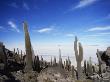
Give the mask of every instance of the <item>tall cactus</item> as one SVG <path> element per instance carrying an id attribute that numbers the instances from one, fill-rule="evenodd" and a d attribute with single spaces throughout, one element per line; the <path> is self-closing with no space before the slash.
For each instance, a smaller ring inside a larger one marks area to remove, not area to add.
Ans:
<path id="1" fill-rule="evenodd" d="M 77 37 L 75 37 L 74 46 L 75 55 L 77 64 L 77 69 L 78 75 L 78 79 L 81 79 L 82 70 L 81 67 L 81 63 L 83 59 L 83 48 L 80 42 L 79 43 L 79 50 L 78 52 L 77 45 L 77 41 L 78 43 Z"/>
<path id="2" fill-rule="evenodd" d="M 28 26 L 26 22 L 23 22 L 24 33 L 25 37 L 25 43 L 26 57 L 26 63 L 25 70 L 26 72 L 31 71 L 33 70 L 32 65 L 33 64 L 32 57 L 32 47 L 30 38 L 28 30 Z"/>

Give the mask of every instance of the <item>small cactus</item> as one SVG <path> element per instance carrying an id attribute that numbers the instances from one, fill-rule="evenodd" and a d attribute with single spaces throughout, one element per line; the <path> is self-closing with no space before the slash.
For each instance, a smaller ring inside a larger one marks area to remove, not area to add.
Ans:
<path id="1" fill-rule="evenodd" d="M 74 67 L 73 65 L 71 68 L 72 76 L 72 78 L 75 78 Z"/>
<path id="2" fill-rule="evenodd" d="M 41 55 L 40 67 L 43 67 L 43 57 Z"/>
<path id="3" fill-rule="evenodd" d="M 62 68 L 62 60 L 61 53 L 61 49 L 59 49 L 59 67 Z"/>
<path id="4" fill-rule="evenodd" d="M 17 53 L 19 56 L 19 49 L 17 47 Z"/>
<path id="5" fill-rule="evenodd" d="M 56 61 L 56 57 L 54 57 L 53 66 L 56 66 L 57 65 Z"/>
<path id="6" fill-rule="evenodd" d="M 84 73 L 86 74 L 87 73 L 87 69 L 86 60 L 84 62 Z"/>
<path id="7" fill-rule="evenodd" d="M 102 72 L 102 70 L 100 69 L 102 69 L 101 66 L 101 65 L 103 62 L 101 59 L 99 50 L 97 48 L 97 53 L 96 54 L 98 59 L 99 65 L 99 74 L 103 73 Z"/>
<path id="8" fill-rule="evenodd" d="M 14 55 L 16 52 L 15 51 L 15 47 L 14 50 Z"/>
<path id="9" fill-rule="evenodd" d="M 51 65 L 52 66 L 53 65 L 52 58 L 51 56 L 50 66 Z"/>

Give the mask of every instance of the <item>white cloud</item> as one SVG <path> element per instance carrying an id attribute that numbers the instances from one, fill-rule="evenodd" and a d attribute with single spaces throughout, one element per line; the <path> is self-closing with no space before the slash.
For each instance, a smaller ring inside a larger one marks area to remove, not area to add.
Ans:
<path id="1" fill-rule="evenodd" d="M 75 35 L 71 33 L 67 34 L 66 35 L 66 36 L 71 37 L 73 37 Z"/>
<path id="2" fill-rule="evenodd" d="M 20 31 L 17 27 L 15 23 L 12 21 L 8 21 L 8 25 L 14 30 L 18 32 L 20 32 Z"/>
<path id="3" fill-rule="evenodd" d="M 42 33 L 44 33 L 49 32 L 53 30 L 53 28 L 44 28 L 37 30 L 37 32 Z"/>
<path id="4" fill-rule="evenodd" d="M 24 2 L 23 4 L 23 8 L 27 10 L 29 10 L 30 9 L 28 4 Z"/>
<path id="5" fill-rule="evenodd" d="M 100 45 L 95 45 L 91 44 L 93 45 L 85 45 L 88 46 L 96 46 L 96 47 Z"/>
<path id="6" fill-rule="evenodd" d="M 105 31 L 110 30 L 110 26 L 106 26 L 104 27 L 96 27 L 88 29 L 88 31 Z"/>
<path id="7" fill-rule="evenodd" d="M 80 2 L 73 8 L 81 8 L 92 4 L 98 0 L 80 0 Z"/>
<path id="8" fill-rule="evenodd" d="M 98 34 L 103 35 L 110 35 L 110 32 L 106 32 L 102 33 L 98 33 Z"/>
<path id="9" fill-rule="evenodd" d="M 43 27 L 40 29 L 35 29 L 32 31 L 36 32 L 43 33 L 48 33 L 54 30 L 55 31 L 54 29 L 55 25 L 51 25 L 47 27 Z"/>

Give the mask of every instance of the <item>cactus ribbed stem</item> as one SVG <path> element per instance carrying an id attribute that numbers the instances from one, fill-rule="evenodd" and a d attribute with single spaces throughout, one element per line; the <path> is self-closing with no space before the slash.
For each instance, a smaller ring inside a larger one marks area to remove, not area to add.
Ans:
<path id="1" fill-rule="evenodd" d="M 83 48 L 80 42 L 79 45 L 79 50 L 78 52 L 77 45 L 77 41 L 78 43 L 77 37 L 75 37 L 74 46 L 75 55 L 77 64 L 77 69 L 78 75 L 78 79 L 81 79 L 81 75 L 82 77 L 81 73 L 82 75 L 81 63 L 83 59 Z"/>

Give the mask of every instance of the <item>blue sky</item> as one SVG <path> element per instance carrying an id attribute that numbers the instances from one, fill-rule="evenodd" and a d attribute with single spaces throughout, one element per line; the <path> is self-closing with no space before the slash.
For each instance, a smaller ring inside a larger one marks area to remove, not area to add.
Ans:
<path id="1" fill-rule="evenodd" d="M 23 21 L 27 21 L 27 22 L 29 26 L 29 30 L 33 47 L 34 47 L 35 53 L 42 55 L 45 54 L 51 55 L 55 54 L 54 55 L 58 54 L 58 45 L 61 45 L 62 50 L 62 54 L 65 55 L 73 56 L 74 52 L 73 50 L 73 46 L 74 36 L 77 35 L 84 48 L 85 58 L 91 56 L 96 59 L 95 55 L 97 47 L 98 48 L 102 50 L 105 50 L 110 44 L 110 17 L 110 0 L 1 0 L 0 3 L 0 41 L 5 43 L 6 47 L 12 50 L 15 46 L 16 49 L 17 47 L 24 50 L 24 36 L 22 24 Z"/>

